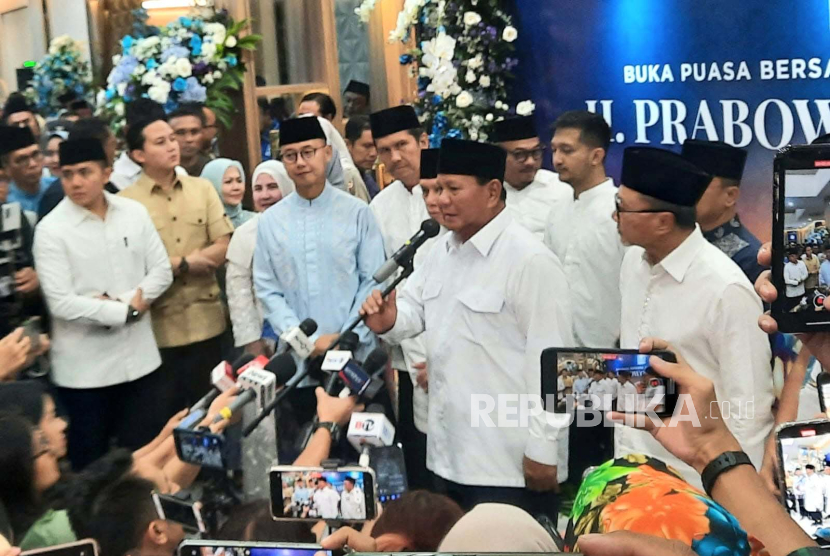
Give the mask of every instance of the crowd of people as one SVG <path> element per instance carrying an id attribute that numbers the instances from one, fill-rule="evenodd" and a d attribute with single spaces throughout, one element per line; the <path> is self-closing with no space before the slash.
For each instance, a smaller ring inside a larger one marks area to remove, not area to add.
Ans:
<path id="1" fill-rule="evenodd" d="M 687 139 L 680 153 L 645 147 L 626 148 L 619 185 L 605 172 L 612 131 L 602 116 L 584 111 L 565 111 L 552 125 L 552 171 L 542 168 L 546 151 L 533 116 L 497 120 L 489 143 L 447 138 L 433 149 L 413 106 L 396 106 L 368 114 L 368 90 L 350 84 L 345 138 L 333 124 L 338 109 L 329 95 L 311 92 L 288 118 L 267 102 L 260 105 L 263 161 L 247 177 L 244 165 L 218 153 L 216 118 L 206 106 L 186 105 L 169 114 L 147 98 L 128 104 L 123 142 L 100 120 L 84 111 L 71 122 L 43 122 L 20 94 L 10 97 L 0 116 L 0 200 L 4 205 L 0 249 L 0 498 L 4 539 L 28 550 L 94 537 L 105 556 L 170 555 L 185 535 L 180 524 L 159 517 L 149 492 L 172 493 L 190 486 L 207 471 L 178 459 L 172 431 L 211 387 L 211 369 L 241 354 L 272 356 L 284 335 L 311 317 L 317 325 L 310 358 L 294 355 L 298 374 L 316 365 L 353 320 L 359 320 L 354 358 L 362 361 L 378 346 L 389 351 L 387 389 L 380 397 L 403 447 L 410 492 L 393 502 L 363 531 L 344 526 L 325 538 L 302 523 L 273 522 L 265 499 L 234 506 L 218 538 L 307 542 L 362 551 L 559 552 L 565 548 L 555 531 L 562 483 L 569 479 L 569 450 L 595 446 L 599 477 L 620 466 L 633 466 L 626 488 L 658 466 L 664 482 L 736 521 L 743 555 L 764 545 L 771 556 L 783 556 L 815 545 L 770 492 L 778 465 L 771 431 L 792 409 L 775 408 L 769 336 L 777 325 L 763 310 L 779 293 L 762 272 L 771 255 L 741 224 L 736 208 L 747 153 L 724 143 Z M 503 412 L 502 396 L 539 396 L 541 351 L 553 347 L 672 351 L 678 362 L 649 359 L 650 377 L 673 379 L 690 398 L 702 424 L 660 428 L 631 418 L 628 396 L 646 395 L 627 372 L 610 373 L 602 366 L 561 370 L 561 390 L 608 399 L 597 411 L 616 422 L 599 436 L 571 426 L 563 414 L 535 411 L 518 427 L 471 425 L 474 400 L 486 396 Z M 285 399 L 277 421 L 277 441 L 269 458 L 300 466 L 318 466 L 342 445 L 341 431 L 360 400 L 324 393 L 318 374 L 308 373 Z M 641 533 L 640 519 L 598 520 L 618 489 L 588 511 L 602 536 L 580 536 L 577 549 L 591 556 L 690 552 L 696 538 L 659 526 L 663 539 L 615 531 L 615 525 Z M 351 477 L 335 490 L 324 473 L 283 483 L 285 513 L 327 519 L 352 512 L 363 490 Z M 414 253 L 414 272 L 385 298 L 374 275 L 431 218 L 441 230 Z M 200 424 L 219 434 L 229 425 L 222 412 L 239 391 L 233 387 L 212 402 Z M 803 342 L 819 361 L 830 363 L 825 335 L 815 334 Z M 820 266 L 807 254 L 803 267 Z M 730 402 L 723 417 L 716 401 Z M 624 512 L 649 512 L 630 504 Z"/>

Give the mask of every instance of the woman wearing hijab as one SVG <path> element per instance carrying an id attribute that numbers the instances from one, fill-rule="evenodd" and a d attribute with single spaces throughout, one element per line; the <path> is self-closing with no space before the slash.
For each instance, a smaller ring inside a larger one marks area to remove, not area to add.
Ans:
<path id="1" fill-rule="evenodd" d="M 504 504 L 484 503 L 476 506 L 455 524 L 440 544 L 437 552 L 444 553 L 487 552 L 508 553 L 512 552 L 523 553 L 556 553 L 561 552 L 551 536 L 531 515 L 518 507 Z"/>
<path id="2" fill-rule="evenodd" d="M 200 176 L 212 183 L 222 201 L 227 215 L 236 229 L 252 218 L 256 214 L 243 209 L 242 204 L 245 192 L 245 175 L 244 170 L 240 162 L 225 158 L 219 158 L 206 164 Z"/>
<path id="3" fill-rule="evenodd" d="M 268 353 L 272 350 L 276 336 L 267 324 L 263 329 L 264 315 L 255 294 L 252 272 L 253 258 L 258 228 L 258 214 L 252 219 L 237 229 L 232 237 L 227 253 L 227 293 L 235 347 L 245 347 L 246 352 L 256 355 Z M 254 205 L 258 213 L 263 212 L 293 192 L 295 188 L 282 163 L 277 161 L 265 161 L 254 170 L 252 186 Z"/>

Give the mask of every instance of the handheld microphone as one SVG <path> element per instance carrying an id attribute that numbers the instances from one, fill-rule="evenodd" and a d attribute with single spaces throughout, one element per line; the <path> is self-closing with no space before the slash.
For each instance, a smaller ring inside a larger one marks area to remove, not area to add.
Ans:
<path id="1" fill-rule="evenodd" d="M 373 279 L 378 283 L 383 283 L 400 267 L 406 265 L 414 255 L 417 250 L 429 239 L 437 236 L 440 231 L 440 226 L 434 219 L 429 219 L 422 222 L 421 226 L 418 232 L 411 238 L 379 268 L 373 276 Z"/>
<path id="2" fill-rule="evenodd" d="M 352 414 L 347 433 L 347 439 L 357 452 L 361 452 L 360 466 L 368 466 L 368 447 L 392 446 L 394 440 L 395 428 L 384 413 L 383 407 L 379 404 L 372 404 L 363 412 Z"/>
<path id="3" fill-rule="evenodd" d="M 328 350 L 320 370 L 331 372 L 324 382 L 324 389 L 327 393 L 332 394 L 338 377 L 338 372 L 344 368 L 352 358 L 359 344 L 359 338 L 357 334 L 352 331 L 348 331 L 341 334 L 337 342 L 337 350 Z"/>
<path id="4" fill-rule="evenodd" d="M 314 342 L 308 337 L 312 335 L 317 331 L 318 325 L 312 318 L 307 318 L 298 325 L 284 332 L 280 335 L 279 342 L 279 347 L 276 354 L 277 356 L 292 351 L 302 359 L 308 358 L 315 349 Z"/>
<path id="5" fill-rule="evenodd" d="M 229 390 L 236 382 L 235 378 L 238 370 L 249 363 L 254 360 L 254 356 L 250 354 L 242 354 L 232 365 L 224 361 L 220 362 L 211 372 L 211 381 L 213 388 L 204 396 L 189 410 L 189 414 L 202 410 L 206 410 L 219 394 Z"/>
<path id="6" fill-rule="evenodd" d="M 249 403 L 256 400 L 261 411 L 274 400 L 277 386 L 287 384 L 292 378 L 296 371 L 296 364 L 290 354 L 283 354 L 268 361 L 264 368 L 255 366 L 250 366 L 240 375 L 238 384 L 243 390 L 233 402 L 220 410 L 219 414 L 215 417 L 213 423 L 231 419 L 234 413 Z"/>
<path id="7" fill-rule="evenodd" d="M 347 387 L 340 393 L 340 397 L 345 397 L 351 395 L 372 399 L 383 385 L 383 381 L 379 379 L 388 359 L 388 354 L 381 348 L 376 348 L 367 357 L 362 367 L 354 361 L 348 362 L 340 372 L 339 376 Z"/>

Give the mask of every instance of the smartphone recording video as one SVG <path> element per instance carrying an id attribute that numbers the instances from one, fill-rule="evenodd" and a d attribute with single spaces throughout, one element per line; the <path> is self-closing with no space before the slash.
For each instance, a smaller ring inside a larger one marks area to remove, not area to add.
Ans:
<path id="1" fill-rule="evenodd" d="M 178 457 L 184 462 L 214 469 L 225 469 L 227 457 L 223 435 L 214 434 L 207 430 L 180 429 L 176 428 L 174 432 L 175 445 Z"/>
<path id="2" fill-rule="evenodd" d="M 370 465 L 375 472 L 377 480 L 377 493 L 379 502 L 384 503 L 398 499 L 408 490 L 408 484 L 403 450 L 400 444 L 390 446 L 372 447 L 370 451 Z"/>
<path id="3" fill-rule="evenodd" d="M 270 478 L 272 515 L 275 519 L 300 520 L 321 520 L 365 521 L 376 518 L 375 476 L 373 469 L 357 467 L 345 467 L 336 469 L 310 468 L 287 466 L 276 466 L 271 469 Z"/>
<path id="4" fill-rule="evenodd" d="M 675 354 L 665 351 L 643 354 L 635 350 L 605 350 L 562 348 L 553 348 L 542 351 L 542 398 L 546 410 L 561 413 L 577 410 L 617 411 L 631 413 L 653 413 L 660 417 L 673 415 L 679 396 L 677 385 L 673 380 L 658 375 L 649 364 L 650 357 L 656 356 L 670 362 L 676 362 Z"/>
<path id="5" fill-rule="evenodd" d="M 207 533 L 207 528 L 205 522 L 202 516 L 202 503 L 197 501 L 195 502 L 186 501 L 170 495 L 163 495 L 153 491 L 152 496 L 159 518 L 163 520 L 167 520 L 179 523 L 185 531 L 193 533 Z"/>
<path id="6" fill-rule="evenodd" d="M 777 430 L 777 445 L 779 453 L 779 480 L 783 503 L 793 520 L 797 522 L 807 534 L 823 546 L 830 546 L 830 517 L 827 517 L 825 493 L 830 491 L 830 421 L 826 420 L 811 421 L 783 424 Z"/>
<path id="7" fill-rule="evenodd" d="M 319 545 L 268 542 L 245 542 L 218 540 L 185 540 L 179 547 L 178 556 L 332 556 L 332 552 L 322 549 Z"/>
<path id="8" fill-rule="evenodd" d="M 778 291 L 778 297 L 771 308 L 782 332 L 804 332 L 830 328 L 830 313 L 824 309 L 824 301 L 830 291 L 830 263 L 824 264 L 830 252 L 830 235 L 827 228 L 827 217 L 830 213 L 830 149 L 827 145 L 787 147 L 777 155 L 774 163 L 775 175 L 773 234 L 773 281 Z"/>

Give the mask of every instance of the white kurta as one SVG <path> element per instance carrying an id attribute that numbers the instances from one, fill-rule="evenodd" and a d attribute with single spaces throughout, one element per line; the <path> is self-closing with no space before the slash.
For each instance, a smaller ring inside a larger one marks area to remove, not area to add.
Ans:
<path id="1" fill-rule="evenodd" d="M 815 473 L 806 475 L 804 482 L 804 507 L 805 511 L 810 512 L 823 511 L 824 507 L 824 499 L 825 495 L 824 490 L 825 484 L 821 476 Z"/>
<path id="2" fill-rule="evenodd" d="M 561 259 L 570 289 L 575 341 L 578 346 L 594 348 L 608 348 L 616 346 L 620 335 L 620 305 L 619 272 L 625 252 L 613 216 L 617 189 L 610 178 L 606 181 L 581 194 L 578 199 L 557 203 L 551 208 L 546 225 L 544 239 L 545 243 Z"/>
<path id="3" fill-rule="evenodd" d="M 553 206 L 561 201 L 572 202 L 573 198 L 573 190 L 571 186 L 559 180 L 558 175 L 547 170 L 541 169 L 537 173 L 533 182 L 521 190 L 516 189 L 506 182 L 504 184 L 507 196 L 506 206 L 515 221 L 530 231 L 539 239 L 543 239 L 549 212 Z"/>
<path id="4" fill-rule="evenodd" d="M 379 225 L 387 258 L 392 255 L 419 230 L 422 222 L 430 218 L 424 202 L 421 186 L 415 186 L 410 193 L 401 181 L 396 181 L 380 191 L 370 203 L 370 207 Z M 413 365 L 427 361 L 425 339 L 421 335 L 401 342 L 400 346 L 392 346 L 391 362 L 394 369 L 408 371 L 413 385 L 413 411 L 416 428 L 423 433 L 427 433 L 428 409 L 428 395 L 416 382 L 417 370 Z M 414 260 L 416 269 L 422 265 L 429 251 L 435 243 L 437 239 L 430 239 L 417 251 Z"/>
<path id="5" fill-rule="evenodd" d="M 505 209 L 463 245 L 452 232 L 441 238 L 398 296 L 396 325 L 382 338 L 394 342 L 425 332 L 430 376 L 427 467 L 441 477 L 460 484 L 513 487 L 524 487 L 523 456 L 547 465 L 558 465 L 559 481 L 567 477 L 567 415 L 541 414 L 521 422 L 516 412 L 520 395 L 541 396 L 540 359 L 543 348 L 572 345 L 568 289 L 558 259 L 525 229 L 516 224 Z M 487 399 L 494 404 L 488 421 L 483 416 L 475 427 L 475 416 L 483 413 Z M 513 413 L 497 411 L 499 402 L 513 408 Z"/>
<path id="6" fill-rule="evenodd" d="M 621 271 L 622 311 L 621 348 L 637 349 L 643 337 L 656 337 L 666 340 L 674 346 L 694 370 L 714 382 L 717 397 L 729 428 L 759 470 L 761 465 L 765 441 L 774 424 L 771 409 L 774 399 L 770 362 L 771 354 L 768 338 L 756 324 L 763 311 L 761 301 L 741 269 L 725 254 L 705 240 L 698 226 L 685 241 L 653 268 L 646 259 L 643 248 L 635 247 L 628 249 Z M 669 454 L 649 433 L 626 427 L 617 430 L 615 456 L 640 452 L 656 457 L 676 467 L 691 484 L 700 485 L 699 474 Z"/>
<path id="7" fill-rule="evenodd" d="M 346 520 L 353 519 L 365 519 L 366 515 L 365 500 L 365 496 L 363 492 L 359 487 L 355 486 L 350 493 L 344 489 L 341 494 L 340 506 L 341 508 L 341 517 Z"/>
<path id="8" fill-rule="evenodd" d="M 334 519 L 338 518 L 338 505 L 341 498 L 335 489 L 328 487 L 322 489 L 316 490 L 312 498 L 314 506 L 317 510 L 317 516 L 326 519 Z"/>

